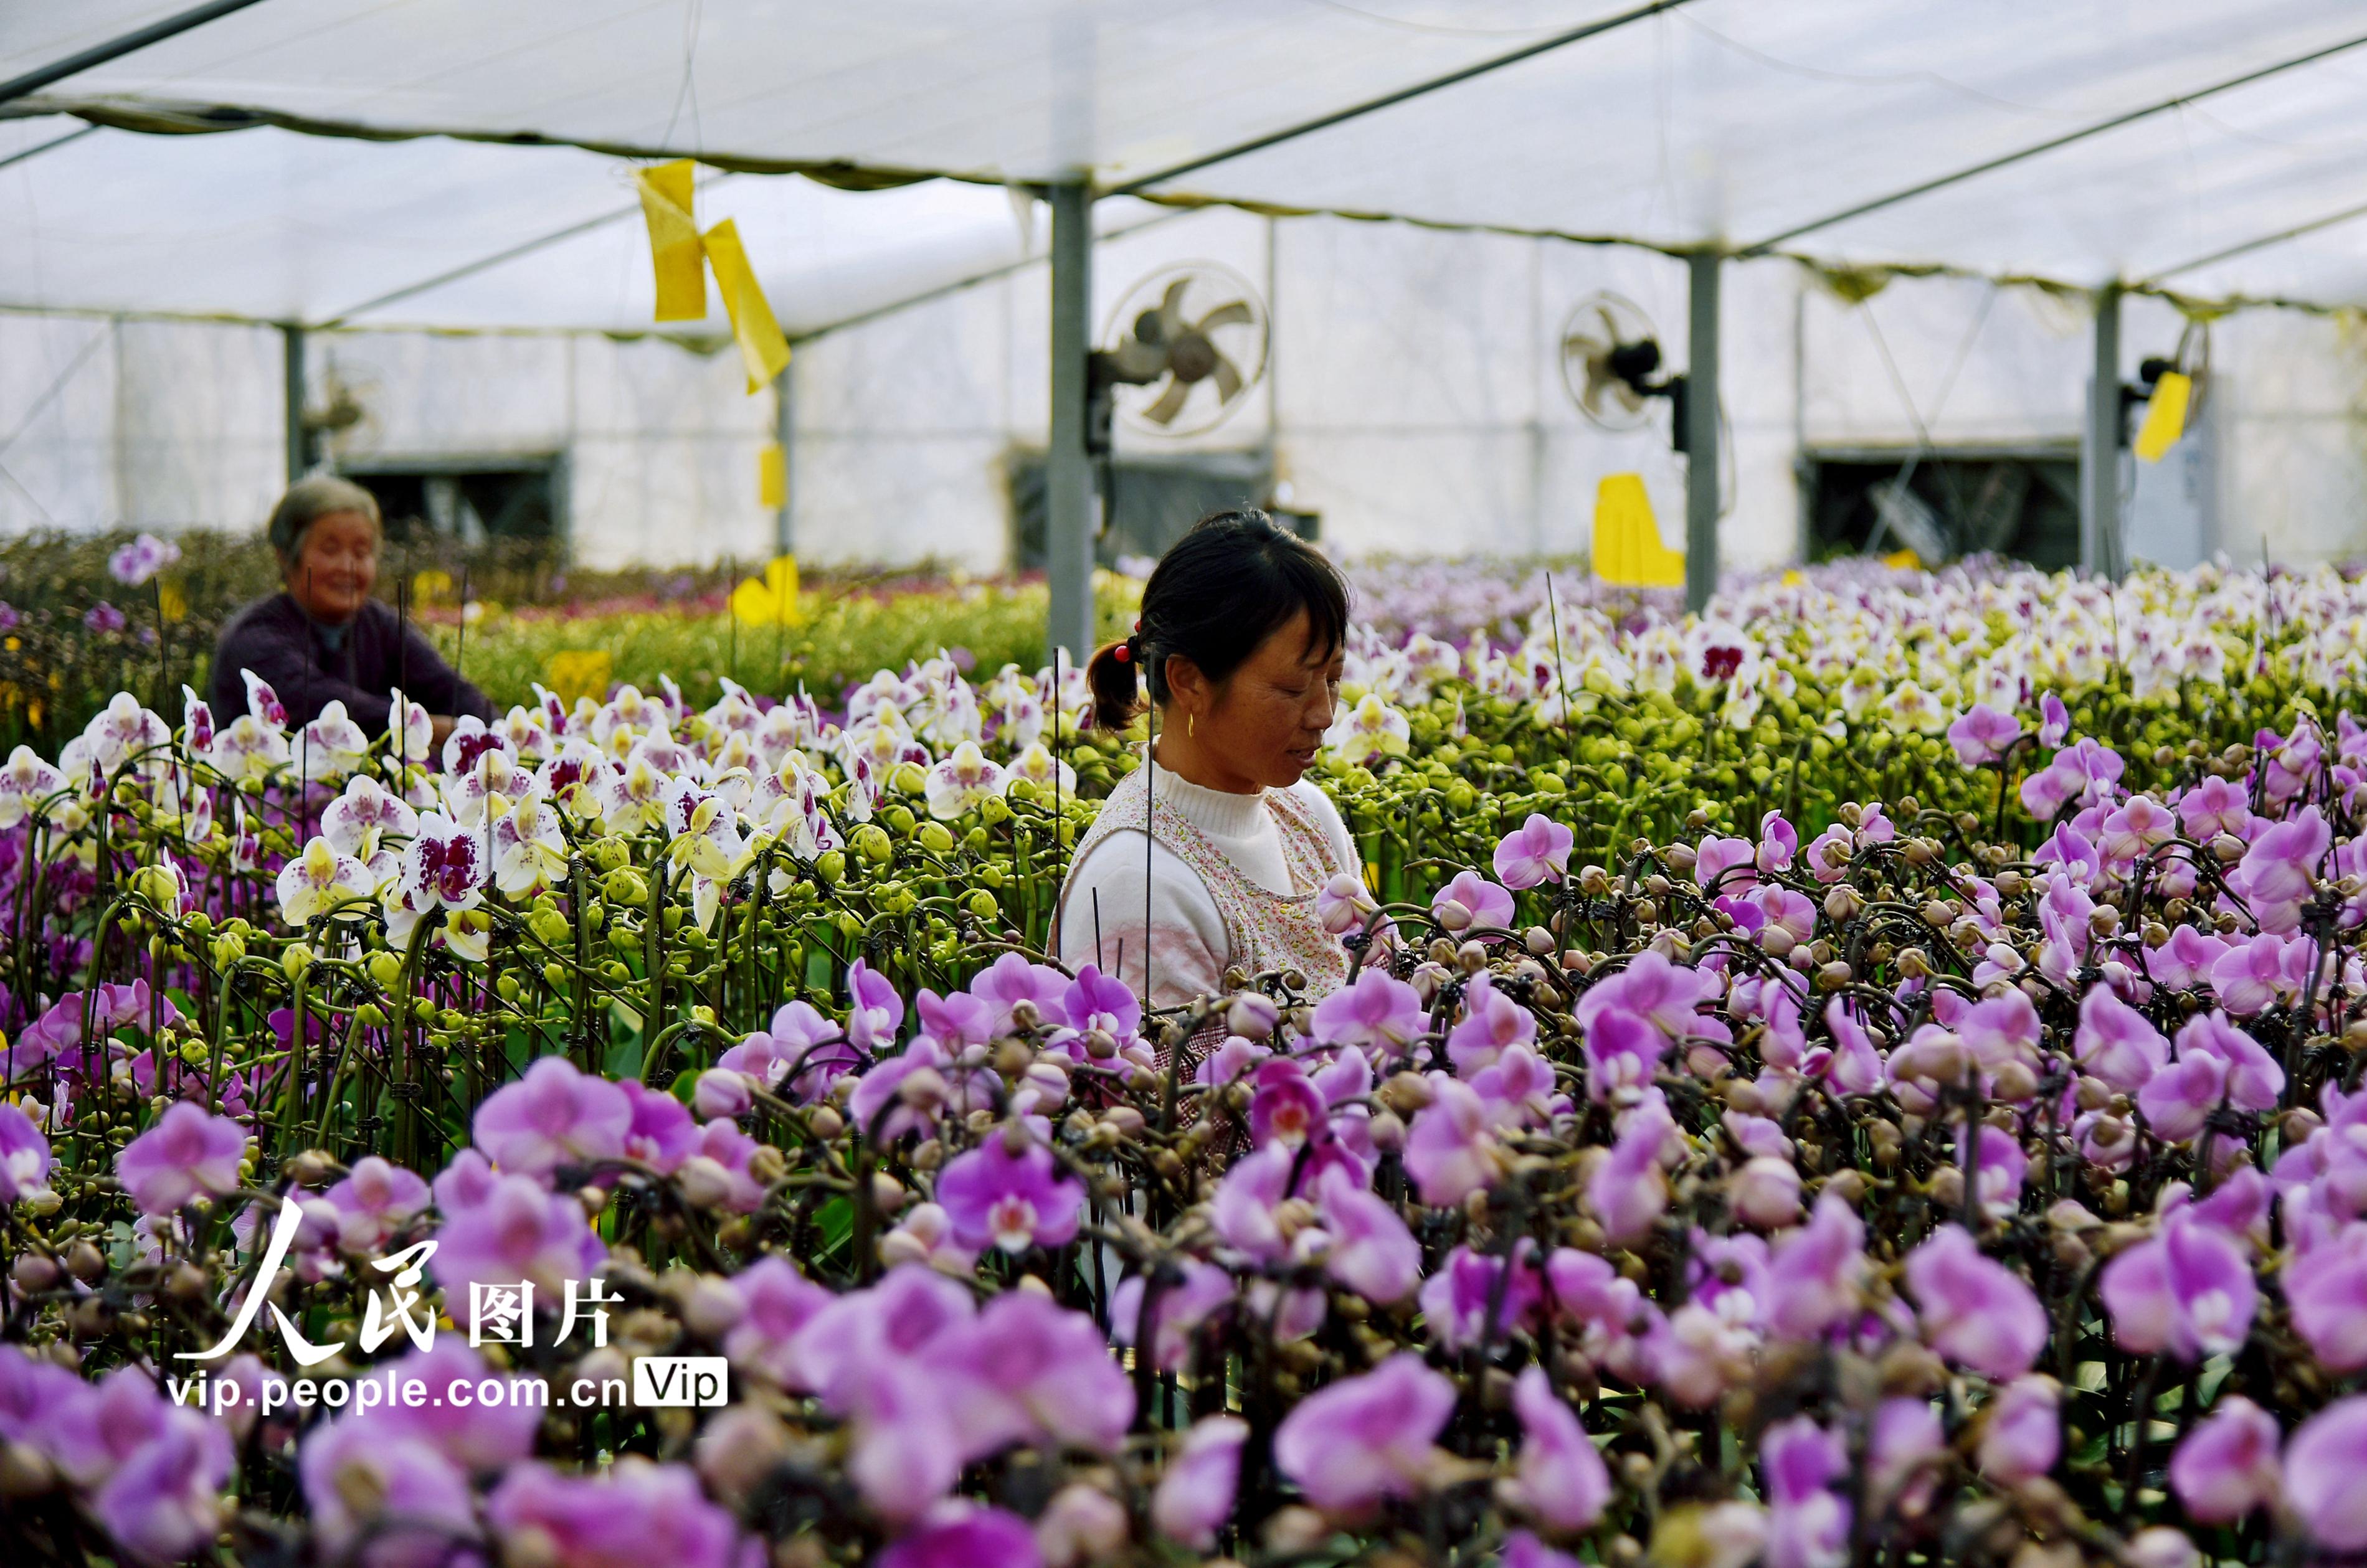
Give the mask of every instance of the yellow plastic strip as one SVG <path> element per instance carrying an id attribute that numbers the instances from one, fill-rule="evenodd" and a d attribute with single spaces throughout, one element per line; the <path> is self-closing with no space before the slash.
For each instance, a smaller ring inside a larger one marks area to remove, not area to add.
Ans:
<path id="1" fill-rule="evenodd" d="M 752 395 L 771 383 L 790 360 L 790 348 L 751 269 L 733 220 L 727 219 L 706 232 L 705 244 L 747 374 L 747 391 Z"/>
<path id="2" fill-rule="evenodd" d="M 694 218 L 695 164 L 685 159 L 637 170 L 635 177 L 650 234 L 656 288 L 655 321 L 702 320 L 708 314 L 701 241 Z"/>
<path id="3" fill-rule="evenodd" d="M 776 509 L 786 504 L 787 495 L 786 454 L 779 443 L 766 443 L 759 451 L 759 502 L 764 508 Z"/>
<path id="4" fill-rule="evenodd" d="M 2148 404 L 2147 412 L 2135 444 L 2135 452 L 2141 460 L 2157 463 L 2183 434 L 2191 392 L 2191 380 L 2187 375 L 2168 371 L 2158 378 Z"/>

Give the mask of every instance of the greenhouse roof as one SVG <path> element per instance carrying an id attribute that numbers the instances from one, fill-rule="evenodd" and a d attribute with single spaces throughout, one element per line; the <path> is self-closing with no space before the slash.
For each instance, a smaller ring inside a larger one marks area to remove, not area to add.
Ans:
<path id="1" fill-rule="evenodd" d="M 647 288 L 626 172 L 599 154 L 699 156 L 719 172 L 703 199 L 716 214 L 771 209 L 782 255 L 807 239 L 844 258 L 849 286 L 942 276 L 1025 254 L 1000 186 L 1089 177 L 1101 191 L 1743 254 L 1790 254 L 1833 265 L 1951 269 L 2089 286 L 2114 279 L 2203 298 L 2367 304 L 2367 12 L 2343 0 L 918 0 L 863 6 L 807 0 L 579 0 L 526 6 L 470 0 L 258 0 L 1 106 L 0 161 L 93 121 L 111 128 L 0 169 L 0 303 L 453 325 L 638 325 Z M 14 77 L 187 10 L 188 0 L 82 0 L 0 11 L 0 78 Z M 540 239 L 527 255 L 433 290 L 420 283 Z M 756 183 L 730 173 L 807 173 L 814 181 Z M 227 130 L 236 133 L 136 140 L 128 132 Z"/>

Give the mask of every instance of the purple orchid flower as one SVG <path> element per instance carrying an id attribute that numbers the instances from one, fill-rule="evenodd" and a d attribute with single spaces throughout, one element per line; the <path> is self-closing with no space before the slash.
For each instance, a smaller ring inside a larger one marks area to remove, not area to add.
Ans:
<path id="1" fill-rule="evenodd" d="M 2281 1491 L 2279 1451 L 2282 1435 L 2275 1418 L 2241 1395 L 2224 1394 L 2207 1416 L 2179 1445 L 2169 1464 L 2169 1481 L 2190 1517 L 2203 1524 L 2231 1524 L 2258 1508 L 2274 1506 Z"/>
<path id="2" fill-rule="evenodd" d="M 504 1171 L 544 1177 L 567 1165 L 583 1165 L 620 1156 L 633 1120 L 633 1105 L 617 1083 L 580 1070 L 561 1055 L 538 1057 L 517 1081 L 495 1090 L 479 1106 L 471 1125 L 475 1143 Z"/>
<path id="3" fill-rule="evenodd" d="M 947 1162 L 937 1180 L 936 1196 L 951 1222 L 956 1241 L 966 1248 L 980 1252 L 991 1246 L 1015 1255 L 1034 1246 L 1062 1247 L 1076 1235 L 1085 1194 L 1080 1182 L 1065 1179 L 1050 1151 L 1016 1122 L 972 1150 Z M 1025 1142 L 1016 1155 L 1009 1147 L 1014 1133 Z"/>
<path id="4" fill-rule="evenodd" d="M 1614 1491 L 1607 1467 L 1569 1406 L 1556 1394 L 1545 1370 L 1532 1363 L 1515 1382 L 1512 1404 L 1523 1434 L 1516 1465 L 1516 1481 L 1525 1507 L 1539 1522 L 1555 1530 L 1573 1532 L 1590 1529 L 1601 1519 Z"/>
<path id="5" fill-rule="evenodd" d="M 2045 1312 L 2027 1282 L 2007 1268 L 1982 1256 L 1970 1234 L 1954 1224 L 1943 1225 L 1908 1254 L 1905 1263 L 1906 1282 L 1916 1301 L 1926 1340 L 1940 1354 L 1996 1380 L 2009 1379 L 2028 1371 L 2044 1346 L 2050 1329 Z"/>
<path id="6" fill-rule="evenodd" d="M 1504 835 L 1493 852 L 1492 865 L 1498 880 L 1506 889 L 1524 889 L 1564 879 L 1576 838 L 1573 830 L 1539 813 L 1531 813 L 1521 827 Z"/>
<path id="7" fill-rule="evenodd" d="M 1435 1439 L 1453 1413 L 1456 1400 L 1454 1383 L 1424 1365 L 1420 1357 L 1401 1350 L 1369 1373 L 1335 1382 L 1305 1398 L 1286 1415 L 1274 1433 L 1273 1450 L 1276 1469 L 1296 1483 L 1314 1506 L 1345 1517 L 1363 1514 L 1387 1498 L 1414 1496 L 1434 1467 Z"/>
<path id="8" fill-rule="evenodd" d="M 186 1100 L 172 1104 L 149 1130 L 131 1141 L 116 1158 L 116 1173 L 124 1189 L 143 1213 L 154 1215 L 172 1214 L 202 1192 L 219 1198 L 238 1190 L 247 1134 L 238 1122 L 210 1114 Z"/>
<path id="9" fill-rule="evenodd" d="M 2000 761 L 2022 732 L 2016 718 L 1986 704 L 1977 704 L 1948 727 L 1946 737 L 1963 766 L 1969 768 L 1982 767 Z"/>
<path id="10" fill-rule="evenodd" d="M 1150 1512 L 1154 1528 L 1165 1538 L 1203 1551 L 1213 1547 L 1217 1532 L 1231 1516 L 1239 1478 L 1241 1450 L 1251 1431 L 1247 1423 L 1233 1416 L 1203 1416 L 1185 1432 L 1181 1446 L 1154 1493 Z"/>

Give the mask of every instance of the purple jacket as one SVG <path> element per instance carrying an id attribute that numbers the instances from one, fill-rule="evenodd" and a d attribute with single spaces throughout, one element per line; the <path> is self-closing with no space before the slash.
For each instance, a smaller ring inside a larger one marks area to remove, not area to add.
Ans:
<path id="1" fill-rule="evenodd" d="M 285 592 L 249 604 L 228 622 L 220 635 L 212 671 L 210 705 L 220 725 L 247 711 L 248 701 L 242 671 L 251 670 L 272 686 L 289 716 L 291 728 L 311 722 L 331 700 L 343 701 L 349 718 L 372 736 L 389 728 L 391 692 L 399 685 L 432 715 L 493 719 L 495 710 L 480 690 L 459 676 L 414 626 L 402 625 L 391 607 L 369 600 L 345 629 L 341 647 L 333 650 L 321 629 Z"/>

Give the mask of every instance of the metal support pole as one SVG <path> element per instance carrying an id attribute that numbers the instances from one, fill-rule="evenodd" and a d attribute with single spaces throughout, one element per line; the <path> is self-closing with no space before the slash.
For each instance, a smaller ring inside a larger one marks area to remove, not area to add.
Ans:
<path id="1" fill-rule="evenodd" d="M 28 96 L 55 83 L 254 5 L 258 0 L 210 0 L 207 4 L 173 15 L 0 84 L 0 104 Z"/>
<path id="2" fill-rule="evenodd" d="M 2081 450 L 2080 565 L 2088 572 L 2117 577 L 2120 570 L 2119 480 L 2124 413 L 2120 373 L 2120 329 L 2122 288 L 2113 282 L 2096 292 L 2093 333 L 2093 360 Z"/>
<path id="3" fill-rule="evenodd" d="M 290 484 L 303 478 L 311 468 L 311 443 L 305 422 L 306 400 L 306 331 L 301 325 L 288 322 L 280 327 L 283 342 L 283 389 L 286 429 L 286 474 Z"/>
<path id="4" fill-rule="evenodd" d="M 1687 380 L 1684 411 L 1687 450 L 1686 599 L 1689 611 L 1704 612 L 1717 585 L 1720 478 L 1719 352 L 1721 254 L 1704 250 L 1689 257 L 1690 299 Z"/>
<path id="5" fill-rule="evenodd" d="M 781 498 L 775 515 L 775 558 L 791 556 L 795 549 L 793 510 L 795 472 L 793 455 L 794 423 L 793 381 L 794 365 L 784 367 L 776 379 L 775 429 L 774 439 L 781 453 L 782 482 Z"/>
<path id="6" fill-rule="evenodd" d="M 1045 552 L 1051 601 L 1048 647 L 1064 649 L 1072 667 L 1081 666 L 1093 652 L 1094 616 L 1092 582 L 1097 506 L 1087 445 L 1090 337 L 1092 197 L 1085 184 L 1070 182 L 1050 189 L 1051 384 L 1049 436 L 1047 463 Z"/>

